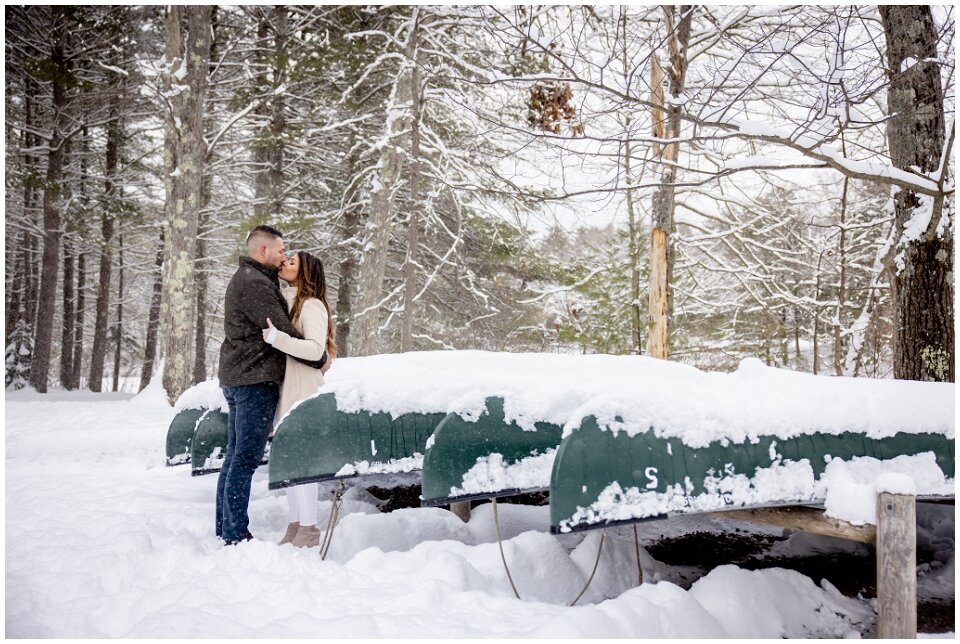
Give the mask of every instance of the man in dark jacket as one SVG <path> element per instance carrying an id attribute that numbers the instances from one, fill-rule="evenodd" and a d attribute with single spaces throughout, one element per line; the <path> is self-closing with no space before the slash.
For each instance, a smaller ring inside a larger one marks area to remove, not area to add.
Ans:
<path id="1" fill-rule="evenodd" d="M 279 289 L 278 273 L 285 260 L 284 245 L 281 233 L 270 226 L 258 226 L 247 236 L 247 255 L 240 258 L 239 267 L 226 289 L 224 316 L 224 341 L 221 347 L 218 378 L 229 406 L 227 451 L 218 479 L 216 513 L 216 534 L 229 545 L 250 539 L 248 509 L 252 477 L 261 460 L 274 418 L 286 364 L 286 355 L 263 341 L 262 329 L 266 328 L 268 317 L 274 326 L 296 338 L 303 338 L 290 323 L 285 299 Z M 319 362 L 300 361 L 319 369 L 327 361 L 325 357 Z"/>

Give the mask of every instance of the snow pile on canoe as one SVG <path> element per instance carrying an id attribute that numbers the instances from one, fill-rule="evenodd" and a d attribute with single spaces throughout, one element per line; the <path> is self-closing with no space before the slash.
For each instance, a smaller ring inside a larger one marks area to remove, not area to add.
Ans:
<path id="1" fill-rule="evenodd" d="M 405 413 L 457 413 L 468 420 L 479 418 L 488 397 L 504 397 L 506 420 L 532 431 L 537 420 L 565 426 L 565 435 L 576 429 L 584 417 L 594 414 L 602 427 L 635 435 L 653 428 L 662 437 L 678 437 L 690 447 L 701 447 L 718 440 L 740 442 L 771 434 L 784 439 L 807 433 L 862 432 L 874 439 L 898 433 L 939 433 L 954 438 L 954 384 L 820 376 L 767 367 L 756 358 L 745 359 L 733 373 L 707 372 L 685 365 L 639 356 L 528 354 L 470 351 L 398 353 L 336 360 L 327 375 L 327 383 L 318 393 L 335 392 L 339 409 L 346 412 L 389 412 L 394 418 Z"/>

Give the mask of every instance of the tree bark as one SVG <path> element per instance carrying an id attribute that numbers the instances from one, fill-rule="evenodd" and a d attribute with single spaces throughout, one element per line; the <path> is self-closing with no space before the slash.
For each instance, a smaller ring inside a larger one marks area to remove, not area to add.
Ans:
<path id="1" fill-rule="evenodd" d="M 77 276 L 75 320 L 72 325 L 74 334 L 73 347 L 72 373 L 70 377 L 70 384 L 72 389 L 79 389 L 81 381 L 84 338 L 85 301 L 86 279 L 86 253 L 80 252 L 77 259 Z"/>
<path id="2" fill-rule="evenodd" d="M 344 199 L 344 227 L 342 249 L 342 257 L 339 267 L 339 278 L 337 292 L 336 319 L 336 337 L 338 357 L 350 357 L 351 322 L 352 306 L 358 267 L 360 262 L 360 249 L 356 246 L 361 234 L 359 223 L 360 219 L 360 205 L 357 198 L 361 181 L 360 170 L 360 153 L 357 144 L 357 132 L 351 131 L 350 152 L 346 160 L 347 170 L 346 174 L 347 184 Z"/>
<path id="3" fill-rule="evenodd" d="M 145 355 L 142 367 L 139 391 L 145 389 L 152 379 L 153 371 L 156 358 L 158 331 L 160 320 L 162 289 L 162 281 L 164 254 L 164 230 L 160 228 L 160 240 L 156 256 L 155 264 L 157 268 L 153 286 L 153 290 L 149 312 L 145 346 Z"/>
<path id="4" fill-rule="evenodd" d="M 65 236 L 63 246 L 63 286 L 62 309 L 61 353 L 60 366 L 60 382 L 64 389 L 72 390 L 74 328 L 73 323 L 75 316 L 74 271 L 75 259 L 72 240 Z"/>
<path id="5" fill-rule="evenodd" d="M 894 306 L 894 378 L 955 382 L 953 252 L 952 206 L 944 203 L 944 194 L 932 199 L 901 188 L 895 188 L 893 192 L 895 223 L 895 242 L 888 261 Z M 950 159 L 944 157 L 944 101 L 937 58 L 937 33 L 930 6 L 921 5 L 885 5 L 880 7 L 887 47 L 887 73 L 889 78 L 887 135 L 893 166 L 902 169 L 918 168 L 941 182 Z"/>
<path id="6" fill-rule="evenodd" d="M 403 156 L 399 148 L 401 137 L 409 125 L 410 115 L 408 108 L 411 101 L 411 64 L 397 80 L 388 104 L 386 143 L 382 148 L 375 186 L 371 192 L 370 217 L 365 229 L 359 279 L 358 308 L 351 331 L 355 338 L 354 355 L 362 356 L 375 354 L 378 350 L 380 310 L 387 258 L 394 225 L 394 196 L 402 177 Z M 406 51 L 408 60 L 412 60 L 414 40 L 412 32 L 409 37 Z M 418 20 L 419 8 L 414 8 L 413 24 Z"/>
<path id="7" fill-rule="evenodd" d="M 283 137 L 286 127 L 285 101 L 282 92 L 277 91 L 286 82 L 288 54 L 286 50 L 288 15 L 286 6 L 273 6 L 269 13 L 262 7 L 257 34 L 262 54 L 259 61 L 264 71 L 258 81 L 263 95 L 263 103 L 255 110 L 262 121 L 270 124 L 263 128 L 255 144 L 254 158 L 257 164 L 257 172 L 255 180 L 255 212 L 262 221 L 282 214 L 284 195 L 284 168 L 285 146 Z M 273 32 L 273 55 L 266 55 L 270 32 Z"/>
<path id="8" fill-rule="evenodd" d="M 412 64 L 410 75 L 411 113 L 410 178 L 409 185 L 411 209 L 407 234 L 407 256 L 404 266 L 404 304 L 401 337 L 401 352 L 408 352 L 413 350 L 413 326 L 415 298 L 417 287 L 417 268 L 419 244 L 420 212 L 420 129 L 422 89 L 420 85 L 419 58 L 419 12 L 417 12 L 411 32 L 409 48 L 412 54 L 411 60 Z"/>
<path id="9" fill-rule="evenodd" d="M 22 317 L 26 318 L 24 308 L 29 308 L 29 293 L 27 279 L 31 272 L 28 268 L 30 262 L 29 247 L 29 233 L 25 231 L 19 235 L 19 248 L 16 254 L 15 265 L 9 290 L 5 320 L 5 347 L 9 344 L 18 319 Z M 29 131 L 34 127 L 33 102 L 34 84 L 27 80 L 24 95 L 24 127 L 21 132 L 21 150 L 28 150 L 34 146 L 34 135 Z M 24 182 L 23 193 L 23 202 L 24 216 L 28 221 L 32 219 L 31 211 L 33 207 L 34 187 L 31 178 L 34 163 L 32 154 L 24 152 L 21 161 L 24 168 L 24 173 L 28 180 Z"/>
<path id="10" fill-rule="evenodd" d="M 107 135 L 105 165 L 104 209 L 102 213 L 99 276 L 96 306 L 93 344 L 91 353 L 90 374 L 88 386 L 91 391 L 98 392 L 102 391 L 107 349 L 107 336 L 109 324 L 110 300 L 110 292 L 112 277 L 112 260 L 114 240 L 114 207 L 116 199 L 116 180 L 122 135 L 121 126 L 118 120 L 119 110 L 118 99 L 114 98 L 114 103 L 111 113 L 111 121 L 107 127 Z"/>
<path id="11" fill-rule="evenodd" d="M 119 391 L 119 383 L 122 352 L 123 324 L 123 307 L 124 285 L 123 256 L 123 239 L 122 233 L 118 235 L 118 264 L 117 313 L 114 360 L 113 365 L 113 374 L 112 391 L 116 392 Z"/>
<path id="12" fill-rule="evenodd" d="M 849 178 L 844 177 L 840 208 L 840 225 L 838 247 L 839 276 L 836 318 L 834 322 L 834 365 L 835 375 L 840 376 L 844 374 L 844 358 L 843 343 L 841 332 L 846 301 L 846 275 L 847 271 L 846 248 L 846 215 L 848 199 Z M 845 144 L 841 138 L 844 156 L 846 156 Z"/>
<path id="13" fill-rule="evenodd" d="M 171 103 L 167 116 L 165 162 L 167 189 L 167 227 L 165 234 L 167 251 L 164 263 L 162 305 L 163 312 L 164 362 L 163 384 L 171 404 L 191 385 L 196 316 L 195 267 L 196 242 L 204 157 L 206 152 L 203 136 L 203 108 L 208 72 L 210 45 L 211 7 L 190 5 L 186 9 L 188 28 L 186 51 L 186 76 L 180 85 L 172 75 L 180 66 L 183 49 L 180 36 L 179 8 L 171 5 L 168 10 L 165 85 L 171 87 L 176 83 L 181 90 Z"/>
<path id="14" fill-rule="evenodd" d="M 675 187 L 679 144 L 674 140 L 680 135 L 680 106 L 672 104 L 654 112 L 654 136 L 666 140 L 662 147 L 661 181 L 653 197 L 650 265 L 648 337 L 647 355 L 663 359 L 668 359 L 672 311 L 672 268 L 674 263 L 672 235 L 674 227 Z M 693 6 L 664 6 L 664 10 L 670 57 L 668 79 L 671 95 L 676 98 L 683 92 L 687 63 L 687 51 L 691 30 Z M 661 105 L 666 105 L 659 90 L 659 63 L 654 59 L 653 72 L 654 99 Z"/>
<path id="15" fill-rule="evenodd" d="M 64 151 L 63 129 L 67 103 L 66 82 L 68 71 L 64 50 L 65 26 L 61 20 L 61 8 L 54 8 L 54 22 L 51 36 L 54 42 L 51 59 L 53 70 L 52 86 L 53 100 L 53 118 L 48 151 L 48 162 L 43 194 L 43 215 L 44 241 L 42 266 L 46 269 L 40 273 L 39 301 L 34 338 L 34 351 L 30 379 L 30 383 L 38 393 L 46 393 L 50 364 L 53 325 L 59 272 L 59 256 L 61 217 L 61 188 Z"/>

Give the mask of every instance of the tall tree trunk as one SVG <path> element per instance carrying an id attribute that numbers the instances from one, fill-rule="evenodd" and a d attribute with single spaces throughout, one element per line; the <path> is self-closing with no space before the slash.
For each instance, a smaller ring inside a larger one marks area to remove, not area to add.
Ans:
<path id="1" fill-rule="evenodd" d="M 419 244 L 420 212 L 420 145 L 421 101 L 424 90 L 420 85 L 419 12 L 417 12 L 410 36 L 410 45 L 412 66 L 410 75 L 411 113 L 410 178 L 409 186 L 410 196 L 410 214 L 407 239 L 408 252 L 404 267 L 404 307 L 401 336 L 401 352 L 408 352 L 413 350 L 413 326 L 415 297 L 417 289 L 417 268 Z"/>
<path id="2" fill-rule="evenodd" d="M 107 335 L 109 326 L 110 292 L 112 277 L 112 259 L 114 242 L 113 238 L 115 226 L 114 218 L 116 197 L 116 175 L 118 170 L 122 131 L 119 121 L 119 99 L 114 97 L 110 115 L 111 120 L 107 127 L 107 137 L 104 173 L 105 177 L 104 202 L 105 206 L 102 210 L 99 275 L 95 317 L 93 345 L 91 354 L 90 373 L 88 385 L 90 390 L 96 392 L 102 391 L 107 347 Z"/>
<path id="3" fill-rule="evenodd" d="M 198 225 L 200 232 L 197 237 L 196 246 L 196 282 L 195 286 L 197 298 L 196 305 L 196 326 L 194 354 L 195 358 L 191 380 L 192 384 L 197 384 L 206 380 L 206 315 L 207 281 L 206 272 L 200 267 L 205 255 L 205 246 L 203 235 L 205 226 Z M 209 197 L 208 182 L 205 177 L 203 181 L 204 189 L 202 199 L 205 205 Z"/>
<path id="4" fill-rule="evenodd" d="M 669 342 L 672 320 L 672 269 L 674 261 L 672 235 L 674 227 L 675 187 L 679 144 L 675 140 L 680 134 L 680 107 L 673 103 L 655 112 L 655 137 L 668 140 L 662 147 L 661 182 L 653 197 L 650 255 L 648 339 L 647 355 L 663 359 L 669 358 Z M 677 99 L 683 91 L 687 64 L 687 51 L 691 30 L 693 6 L 663 6 L 670 57 L 668 78 L 671 95 Z M 653 56 L 653 88 L 656 103 L 665 105 L 660 89 L 659 62 Z"/>
<path id="5" fill-rule="evenodd" d="M 211 198 L 210 174 L 202 171 L 201 186 L 201 201 L 198 216 L 198 228 L 197 243 L 195 252 L 196 260 L 195 266 L 197 298 L 196 313 L 195 358 L 191 383 L 196 384 L 206 381 L 207 376 L 207 364 L 206 366 L 208 274 L 203 265 L 207 263 L 206 253 L 205 236 L 210 230 L 208 209 Z M 218 29 L 219 23 L 217 6 L 211 8 L 211 24 L 210 63 L 207 74 L 214 72 L 214 64 L 218 57 Z M 216 124 L 212 119 L 207 119 L 205 125 L 211 137 Z M 205 164 L 214 164 L 213 150 L 207 150 Z"/>
<path id="6" fill-rule="evenodd" d="M 168 225 L 165 233 L 167 253 L 164 264 L 163 309 L 164 364 L 163 383 L 171 404 L 191 385 L 196 316 L 195 267 L 196 243 L 204 158 L 206 153 L 203 135 L 203 110 L 209 62 L 211 35 L 211 7 L 190 5 L 186 9 L 188 28 L 186 51 L 186 77 L 181 83 L 186 87 L 171 103 L 171 109 L 167 116 L 166 136 L 177 148 L 176 154 L 166 153 L 165 163 L 167 190 L 166 212 Z M 173 85 L 172 73 L 178 68 L 183 51 L 180 37 L 179 8 L 171 5 L 168 9 L 165 85 Z"/>
<path id="7" fill-rule="evenodd" d="M 631 294 L 631 303 L 629 307 L 631 320 L 631 337 L 633 341 L 633 350 L 638 354 L 643 354 L 642 319 L 640 293 L 640 262 L 641 234 L 636 209 L 635 191 L 628 188 L 626 192 L 626 202 L 628 214 L 628 250 L 630 261 L 631 280 L 630 284 Z M 626 7 L 621 7 L 620 20 L 622 32 L 621 42 L 623 47 L 623 54 L 622 59 L 624 78 L 630 78 L 630 73 L 627 50 L 627 12 Z M 633 147 L 628 136 L 624 146 L 624 173 L 626 184 L 631 185 L 634 180 L 632 174 L 632 161 Z M 625 131 L 629 133 L 632 120 L 628 115 L 625 125 Z"/>
<path id="8" fill-rule="evenodd" d="M 116 332 L 115 339 L 116 339 L 114 357 L 112 390 L 115 392 L 119 391 L 119 384 L 122 350 L 123 326 L 123 307 L 124 285 L 123 256 L 123 240 L 122 233 L 118 235 L 118 274 L 117 303 L 116 307 L 117 311 L 117 319 L 115 328 Z"/>
<path id="9" fill-rule="evenodd" d="M 265 99 L 256 112 L 264 122 L 269 122 L 255 143 L 254 157 L 257 164 L 255 183 L 255 212 L 260 219 L 275 217 L 282 213 L 284 197 L 284 169 L 286 117 L 284 96 L 280 89 L 286 81 L 288 56 L 287 47 L 288 14 L 286 6 L 276 5 L 268 12 L 262 6 L 258 34 L 261 55 L 258 59 L 263 71 L 258 81 Z M 273 55 L 267 55 L 269 35 L 273 32 Z"/>
<path id="10" fill-rule="evenodd" d="M 36 315 L 39 302 L 38 293 L 39 267 L 36 262 L 37 238 L 30 232 L 24 231 L 22 238 L 22 258 L 21 265 L 23 269 L 22 292 L 22 316 L 31 330 L 35 329 Z M 38 199 L 37 185 L 40 181 L 39 160 L 35 154 L 27 154 L 24 159 L 27 166 L 28 183 L 24 195 L 24 210 L 27 220 L 32 224 L 36 223 L 35 211 Z M 36 114 L 35 98 L 39 91 L 35 81 L 28 80 L 25 101 L 25 108 L 29 116 L 28 121 L 36 129 L 40 120 Z M 33 149 L 39 146 L 40 138 L 35 134 L 24 132 L 27 149 Z"/>
<path id="11" fill-rule="evenodd" d="M 145 345 L 145 353 L 140 380 L 139 391 L 143 390 L 151 382 L 156 356 L 158 331 L 160 320 L 162 289 L 162 281 L 164 254 L 164 230 L 160 228 L 160 240 L 156 256 L 155 264 L 157 268 L 155 276 L 149 313 Z"/>
<path id="12" fill-rule="evenodd" d="M 76 298 L 75 319 L 72 325 L 74 337 L 73 344 L 72 372 L 70 376 L 70 384 L 72 389 L 79 389 L 81 380 L 84 337 L 84 333 L 86 274 L 86 253 L 80 252 L 77 258 L 77 277 Z"/>
<path id="13" fill-rule="evenodd" d="M 338 357 L 349 357 L 351 350 L 350 342 L 352 305 L 361 253 L 357 245 L 360 234 L 360 205 L 357 198 L 361 181 L 360 170 L 360 152 L 357 143 L 357 132 L 351 130 L 349 153 L 346 160 L 347 172 L 347 186 L 344 196 L 344 240 L 341 246 L 342 249 L 337 292 L 336 319 L 336 337 Z"/>
<path id="14" fill-rule="evenodd" d="M 43 226 L 44 230 L 43 265 L 45 269 L 40 276 L 39 303 L 35 328 L 34 349 L 30 379 L 30 384 L 40 393 L 46 393 L 50 364 L 53 326 L 59 271 L 59 256 L 61 217 L 61 188 L 64 151 L 63 129 L 67 103 L 66 84 L 68 71 L 63 44 L 65 26 L 62 21 L 60 8 L 53 8 L 54 22 L 51 36 L 54 41 L 51 59 L 52 66 L 53 118 L 49 146 L 47 171 L 43 195 Z"/>
<path id="15" fill-rule="evenodd" d="M 944 204 L 944 195 L 931 199 L 904 189 L 894 189 L 895 241 L 889 262 L 894 306 L 894 378 L 955 382 L 953 243 L 952 207 Z M 887 135 L 893 166 L 906 170 L 915 168 L 924 173 L 942 173 L 938 180 L 945 176 L 949 159 L 945 157 L 944 104 L 937 50 L 937 31 L 929 5 L 884 5 L 879 7 L 887 43 L 887 73 L 889 78 Z"/>
<path id="16" fill-rule="evenodd" d="M 72 390 L 73 358 L 73 350 L 74 333 L 73 322 L 75 318 L 75 296 L 74 292 L 75 280 L 74 270 L 75 260 L 72 240 L 65 236 L 63 246 L 64 255 L 63 262 L 63 288 L 62 311 L 61 353 L 60 366 L 60 382 L 64 389 Z"/>
<path id="17" fill-rule="evenodd" d="M 404 70 L 394 85 L 387 109 L 386 141 L 382 148 L 375 186 L 371 192 L 370 217 L 364 231 L 363 252 L 361 259 L 357 312 L 351 331 L 355 339 L 353 355 L 362 356 L 375 354 L 378 349 L 380 311 L 385 271 L 394 224 L 394 197 L 401 179 L 403 164 L 403 155 L 399 150 L 401 137 L 408 128 L 411 116 L 408 109 L 411 101 L 409 76 L 412 72 L 412 65 Z M 410 45 L 413 40 L 412 34 L 408 37 L 407 58 L 413 60 Z M 414 8 L 413 24 L 418 20 L 419 8 Z"/>
<path id="18" fill-rule="evenodd" d="M 29 240 L 31 236 L 24 230 L 19 236 L 19 251 L 16 256 L 12 282 L 10 287 L 5 319 L 5 346 L 9 345 L 11 336 L 15 328 L 18 319 L 28 317 L 24 311 L 29 308 L 30 297 L 28 279 L 32 272 L 29 268 L 31 258 L 29 254 Z M 20 150 L 29 150 L 35 146 L 35 137 L 30 130 L 36 127 L 33 108 L 35 88 L 34 83 L 28 80 L 25 84 L 24 103 L 24 126 L 21 131 Z M 32 153 L 23 152 L 21 161 L 26 179 L 23 188 L 23 210 L 25 219 L 31 222 L 34 196 L 33 170 L 34 160 Z"/>
<path id="19" fill-rule="evenodd" d="M 843 342 L 841 333 L 846 302 L 846 215 L 848 200 L 849 177 L 844 177 L 840 208 L 840 227 L 838 245 L 839 276 L 836 318 L 834 322 L 834 367 L 835 375 L 840 376 L 844 375 L 843 366 L 844 359 Z M 845 143 L 841 137 L 844 157 L 846 156 Z"/>
<path id="20" fill-rule="evenodd" d="M 69 389 L 79 389 L 81 381 L 84 338 L 84 332 L 86 273 L 86 253 L 82 250 L 85 246 L 84 234 L 86 229 L 85 224 L 80 226 L 80 233 L 78 233 L 78 244 L 79 248 L 76 259 L 76 301 L 73 318 L 69 319 L 64 315 L 64 326 L 69 327 L 72 337 L 71 344 L 73 351 L 73 355 L 70 361 L 71 369 L 64 386 Z M 87 184 L 86 179 L 87 173 L 88 131 L 84 126 L 81 131 L 79 143 L 80 155 L 79 197 L 82 210 L 86 211 L 89 201 L 87 193 Z"/>

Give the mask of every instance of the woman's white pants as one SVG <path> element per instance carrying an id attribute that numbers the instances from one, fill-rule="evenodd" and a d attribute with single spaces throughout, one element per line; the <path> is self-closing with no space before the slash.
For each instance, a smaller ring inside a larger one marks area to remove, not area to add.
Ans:
<path id="1" fill-rule="evenodd" d="M 307 483 L 287 488 L 289 523 L 297 522 L 303 526 L 316 526 L 318 517 L 318 483 Z"/>

